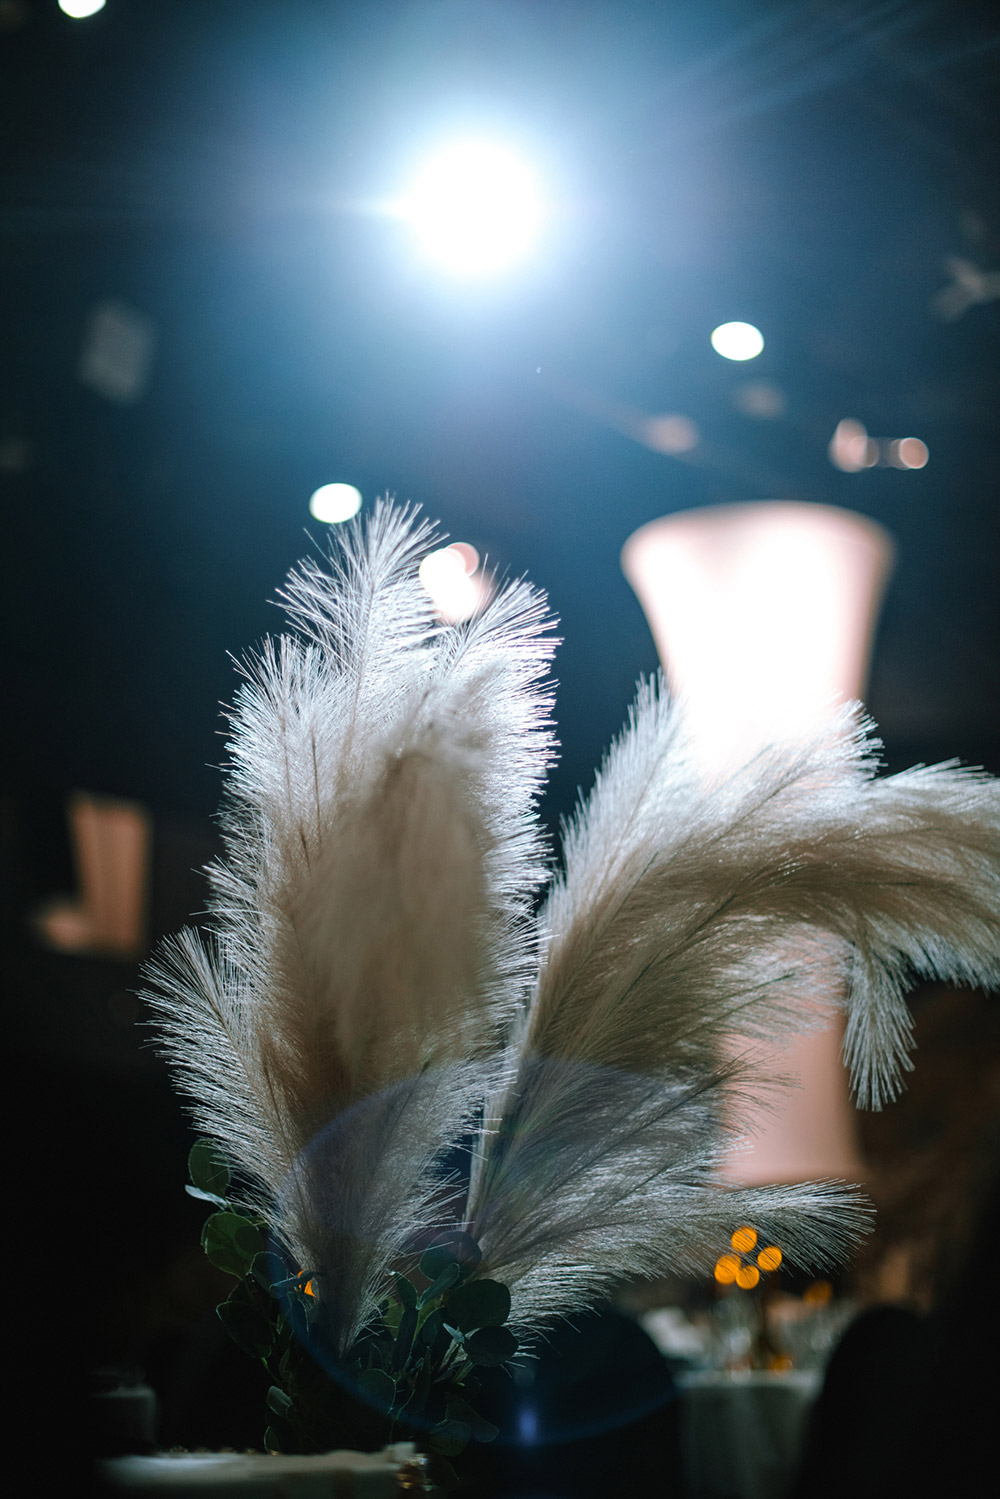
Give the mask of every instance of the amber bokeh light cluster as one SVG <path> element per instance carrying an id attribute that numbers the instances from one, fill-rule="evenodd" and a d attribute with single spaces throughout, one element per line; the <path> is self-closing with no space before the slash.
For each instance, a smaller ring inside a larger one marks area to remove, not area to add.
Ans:
<path id="1" fill-rule="evenodd" d="M 777 1246 L 771 1245 L 757 1250 L 758 1236 L 753 1227 L 741 1226 L 731 1236 L 732 1252 L 723 1253 L 717 1261 L 713 1272 L 715 1280 L 723 1285 L 735 1284 L 744 1289 L 751 1289 L 759 1283 L 762 1271 L 768 1273 L 777 1270 L 782 1262 L 782 1251 Z"/>

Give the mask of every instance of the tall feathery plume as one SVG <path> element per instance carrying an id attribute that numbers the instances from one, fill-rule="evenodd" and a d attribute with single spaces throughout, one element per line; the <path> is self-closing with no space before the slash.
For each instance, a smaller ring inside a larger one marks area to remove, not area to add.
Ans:
<path id="1" fill-rule="evenodd" d="M 634 1276 L 707 1269 L 737 1224 L 752 1223 L 802 1267 L 841 1261 L 870 1223 L 862 1194 L 836 1181 L 749 1189 L 725 1185 L 717 1168 L 741 1128 L 742 1100 L 780 1086 L 759 1060 L 761 1045 L 817 1024 L 832 1003 L 847 1009 L 846 1052 L 860 1101 L 876 1107 L 895 1094 L 911 1045 L 903 990 L 914 973 L 983 986 L 1000 982 L 1000 785 L 983 774 L 945 766 L 879 779 L 870 727 L 854 708 L 815 740 L 772 748 L 720 783 L 707 782 L 659 678 L 646 684 L 564 841 L 564 863 L 535 919 L 532 899 L 547 874 L 535 805 L 553 752 L 548 671 L 554 643 L 544 597 L 522 582 L 509 585 L 467 626 L 441 627 L 418 581 L 417 564 L 435 533 L 410 512 L 381 505 L 326 567 L 301 563 L 282 592 L 293 629 L 250 659 L 232 718 L 224 858 L 212 872 L 211 932 L 174 938 L 152 970 L 161 1037 L 196 1120 L 238 1170 L 246 1203 L 265 1218 L 293 1264 L 313 1271 L 334 1344 L 343 1355 L 366 1327 L 379 1326 L 393 1380 L 409 1402 L 427 1402 L 427 1380 L 452 1378 L 472 1346 L 456 1319 L 472 1306 L 467 1279 L 510 1287 L 514 1328 L 525 1337 Z M 420 1309 L 413 1284 L 399 1276 L 393 1324 L 377 1322 L 396 1268 L 413 1264 L 415 1246 L 438 1225 L 462 1226 L 471 1238 Z M 448 1178 L 443 1156 L 473 1137 L 470 1180 Z M 499 1328 L 468 1325 L 483 1359 L 497 1357 Z M 477 1303 L 502 1321 L 496 1286 Z"/>
<path id="2" fill-rule="evenodd" d="M 248 1199 L 299 1264 L 324 1270 L 317 1283 L 341 1348 L 350 1344 L 386 1289 L 389 1267 L 444 1210 L 434 1162 L 470 1122 L 509 1019 L 524 997 L 527 901 L 544 873 L 532 808 L 552 754 L 546 676 L 553 645 L 544 599 L 524 583 L 509 586 L 469 628 L 441 630 L 417 575 L 417 561 L 434 537 L 432 527 L 381 504 L 366 529 L 355 528 L 329 573 L 309 562 L 294 571 L 282 595 L 297 633 L 269 643 L 248 665 L 233 716 L 224 859 L 212 872 L 211 936 L 181 933 L 150 971 L 164 1045 L 182 1086 L 194 1100 L 196 1123 L 240 1170 Z"/>
<path id="3" fill-rule="evenodd" d="M 519 1325 L 573 1310 L 628 1277 L 708 1268 L 737 1222 L 750 1221 L 788 1248 L 789 1257 L 815 1269 L 841 1259 L 867 1223 L 858 1192 L 837 1182 L 739 1191 L 723 1184 L 716 1171 L 731 1132 L 739 1133 L 740 1094 L 781 1083 L 761 1073 L 754 1045 L 813 1026 L 839 996 L 848 1009 L 846 1053 L 861 1102 L 877 1107 L 895 1093 L 910 1047 L 904 985 L 913 974 L 989 986 L 1000 980 L 1000 788 L 987 776 L 946 766 L 875 780 L 877 744 L 854 708 L 814 742 L 768 750 L 721 784 L 708 784 L 685 740 L 683 717 L 658 680 L 642 686 L 628 727 L 609 754 L 589 799 L 565 832 L 564 871 L 554 882 L 540 917 L 545 952 L 511 1066 L 514 1076 L 485 1117 L 466 1219 L 496 1275 L 510 1284 Z"/>

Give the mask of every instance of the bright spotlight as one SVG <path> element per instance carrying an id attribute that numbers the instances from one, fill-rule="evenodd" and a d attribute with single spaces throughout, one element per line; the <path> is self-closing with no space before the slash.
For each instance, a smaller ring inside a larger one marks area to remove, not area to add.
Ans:
<path id="1" fill-rule="evenodd" d="M 424 166 L 401 209 L 414 226 L 418 240 L 428 255 L 453 273 L 470 276 L 487 275 L 505 269 L 527 254 L 539 233 L 542 211 L 537 183 L 527 166 L 508 150 L 491 142 L 467 141 L 445 148 Z"/>
<path id="2" fill-rule="evenodd" d="M 362 504 L 361 492 L 353 485 L 337 482 L 323 485 L 313 492 L 309 500 L 309 511 L 317 519 L 328 524 L 335 524 L 344 522 L 356 515 Z"/>
<path id="3" fill-rule="evenodd" d="M 58 0 L 59 8 L 69 17 L 75 19 L 82 19 L 90 17 L 104 8 L 106 0 Z"/>
<path id="4" fill-rule="evenodd" d="M 758 356 L 764 348 L 764 338 L 756 326 L 743 322 L 735 321 L 723 324 L 715 328 L 711 335 L 711 343 L 716 352 L 725 358 L 736 361 L 745 361 Z"/>

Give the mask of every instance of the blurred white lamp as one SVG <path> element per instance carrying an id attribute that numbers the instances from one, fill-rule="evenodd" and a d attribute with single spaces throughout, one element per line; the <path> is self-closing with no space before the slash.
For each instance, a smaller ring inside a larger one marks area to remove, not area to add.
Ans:
<path id="1" fill-rule="evenodd" d="M 649 523 L 630 537 L 622 551 L 622 566 L 646 614 L 671 687 L 688 701 L 689 722 L 708 775 L 725 773 L 768 742 L 821 726 L 840 702 L 863 695 L 875 623 L 892 562 L 893 544 L 884 529 L 863 517 L 831 507 L 788 501 L 767 501 L 684 512 Z M 802 1037 L 781 1053 L 776 1069 L 796 1075 L 803 1086 L 788 1095 L 778 1113 L 758 1116 L 753 1150 L 732 1161 L 729 1174 L 749 1183 L 795 1181 L 831 1175 L 857 1179 L 862 1172 L 846 1074 L 840 1058 L 841 1024 Z"/>

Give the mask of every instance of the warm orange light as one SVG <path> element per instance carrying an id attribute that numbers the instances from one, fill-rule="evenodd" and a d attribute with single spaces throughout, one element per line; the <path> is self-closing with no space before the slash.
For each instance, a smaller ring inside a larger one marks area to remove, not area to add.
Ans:
<path id="1" fill-rule="evenodd" d="M 755 1246 L 757 1242 L 757 1235 L 755 1230 L 747 1225 L 736 1229 L 731 1238 L 731 1243 L 734 1249 L 742 1253 L 749 1253 Z"/>
<path id="2" fill-rule="evenodd" d="M 315 1292 L 313 1288 L 313 1280 L 309 1279 L 302 1287 L 303 1293 L 309 1296 L 315 1297 Z"/>
<path id="3" fill-rule="evenodd" d="M 757 1285 L 760 1279 L 760 1273 L 756 1266 L 750 1265 L 741 1265 L 736 1273 L 735 1279 L 738 1286 L 745 1289 L 750 1289 Z"/>
<path id="4" fill-rule="evenodd" d="M 760 1251 L 757 1257 L 757 1264 L 763 1271 L 768 1272 L 776 1270 L 782 1262 L 783 1257 L 780 1249 L 776 1246 L 768 1246 Z"/>
<path id="5" fill-rule="evenodd" d="M 803 1294 L 803 1302 L 812 1305 L 825 1305 L 832 1299 L 833 1289 L 830 1281 L 820 1280 L 814 1282 L 807 1287 Z"/>
<path id="6" fill-rule="evenodd" d="M 736 1255 L 728 1253 L 719 1257 L 714 1270 L 714 1278 L 721 1284 L 728 1285 L 736 1281 L 740 1268 L 740 1263 Z"/>

